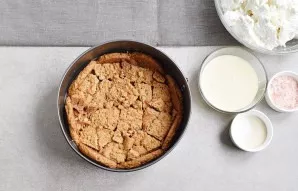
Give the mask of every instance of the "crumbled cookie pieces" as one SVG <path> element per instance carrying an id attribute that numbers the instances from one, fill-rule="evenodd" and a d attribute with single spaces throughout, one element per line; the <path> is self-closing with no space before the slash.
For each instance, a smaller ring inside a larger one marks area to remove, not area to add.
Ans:
<path id="1" fill-rule="evenodd" d="M 84 144 L 88 146 L 97 150 L 98 150 L 98 141 L 97 143 L 98 139 L 97 136 L 96 129 L 91 127 L 92 126 L 88 126 L 84 128 L 83 128 L 79 135 L 82 142 Z"/>
<path id="2" fill-rule="evenodd" d="M 70 127 L 70 132 L 72 137 L 82 153 L 95 160 L 111 168 L 134 168 L 150 161 L 160 156 L 169 146 L 182 117 L 182 95 L 175 82 L 170 76 L 165 76 L 162 67 L 152 58 L 146 55 L 139 53 L 112 53 L 101 56 L 98 60 L 90 62 L 83 70 L 72 84 L 69 89 L 65 107 Z"/>
<path id="3" fill-rule="evenodd" d="M 117 126 L 120 113 L 120 111 L 118 108 L 114 107 L 113 108 L 105 109 L 100 109 L 96 111 L 90 115 L 91 121 L 91 123 L 95 126 L 100 126 L 107 129 L 114 130 L 115 130 Z"/>
<path id="4" fill-rule="evenodd" d="M 94 71 L 99 80 L 103 80 L 108 79 L 106 80 L 111 80 L 120 76 L 121 68 L 119 63 L 109 64 L 111 63 L 108 63 L 104 64 L 96 64 L 94 68 Z"/>
<path id="5" fill-rule="evenodd" d="M 171 125 L 172 121 L 172 116 L 168 113 L 163 112 L 159 112 L 151 108 L 147 108 L 144 113 L 143 121 L 143 125 L 146 132 L 159 140 L 163 140 L 167 133 Z"/>
<path id="6" fill-rule="evenodd" d="M 157 81 L 157 82 L 164 83 L 165 83 L 165 79 L 162 74 L 161 74 L 157 71 L 156 70 L 153 74 L 153 79 Z"/>
<path id="7" fill-rule="evenodd" d="M 98 145 L 101 148 L 105 147 L 108 143 L 112 142 L 113 133 L 114 132 L 108 129 L 103 129 L 105 128 L 98 127 L 97 129 Z"/>

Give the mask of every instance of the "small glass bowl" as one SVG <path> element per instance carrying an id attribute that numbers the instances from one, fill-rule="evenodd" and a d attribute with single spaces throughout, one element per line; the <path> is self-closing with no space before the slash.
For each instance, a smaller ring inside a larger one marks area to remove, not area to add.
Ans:
<path id="1" fill-rule="evenodd" d="M 258 52 L 271 55 L 281 55 L 291 53 L 298 52 L 298 39 L 294 39 L 288 42 L 285 47 L 280 46 L 275 48 L 272 50 L 271 50 L 256 46 L 247 42 L 241 38 L 237 35 L 236 34 L 228 24 L 224 18 L 224 16 L 223 18 L 224 13 L 221 7 L 221 0 L 214 0 L 217 13 L 222 23 L 228 32 L 239 42 L 245 46 L 249 48 Z"/>
<path id="2" fill-rule="evenodd" d="M 206 57 L 201 66 L 199 73 L 198 80 L 198 84 L 199 90 L 204 100 L 209 106 L 218 111 L 223 113 L 232 114 L 242 113 L 247 111 L 253 108 L 254 107 L 264 98 L 267 86 L 268 77 L 264 67 L 258 58 L 256 57 L 251 53 L 242 48 L 236 47 L 228 47 L 226 48 L 222 48 L 212 53 L 208 56 Z M 253 101 L 247 106 L 239 110 L 233 111 L 228 111 L 222 110 L 216 107 L 211 103 L 208 100 L 204 94 L 201 88 L 201 75 L 205 68 L 208 63 L 215 58 L 223 55 L 230 55 L 237 56 L 249 62 L 256 73 L 258 78 L 258 91 Z"/>

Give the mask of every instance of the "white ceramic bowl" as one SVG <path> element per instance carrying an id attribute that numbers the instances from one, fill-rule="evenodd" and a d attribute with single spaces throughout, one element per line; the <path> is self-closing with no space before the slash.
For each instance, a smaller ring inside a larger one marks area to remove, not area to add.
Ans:
<path id="1" fill-rule="evenodd" d="M 298 107 L 294 109 L 288 109 L 282 108 L 278 106 L 272 101 L 271 94 L 270 85 L 271 87 L 272 82 L 276 77 L 283 76 L 289 76 L 294 77 L 298 82 L 298 74 L 290 71 L 283 71 L 278 73 L 277 73 L 272 77 L 268 83 L 267 90 L 265 96 L 266 101 L 270 107 L 276 111 L 281 112 L 291 112 L 298 111 Z"/>
<path id="2" fill-rule="evenodd" d="M 271 122 L 269 118 L 263 113 L 257 110 L 252 110 L 247 112 L 239 114 L 234 118 L 232 124 L 231 122 L 230 131 L 230 135 L 231 139 L 236 146 L 241 149 L 248 152 L 257 152 L 265 149 L 270 143 L 272 139 L 273 135 L 273 127 Z M 244 115 L 249 116 L 251 116 L 250 115 L 258 117 L 264 123 L 266 128 L 267 134 L 265 141 L 260 145 L 259 146 L 252 149 L 253 148 L 245 148 L 242 144 L 242 147 L 237 141 L 237 135 L 235 132 L 234 134 L 235 130 L 236 127 L 234 122 L 236 119 Z"/>

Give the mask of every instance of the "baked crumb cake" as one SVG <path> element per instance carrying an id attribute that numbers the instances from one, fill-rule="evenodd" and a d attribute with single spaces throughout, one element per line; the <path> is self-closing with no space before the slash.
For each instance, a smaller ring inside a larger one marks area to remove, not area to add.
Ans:
<path id="1" fill-rule="evenodd" d="M 77 145 L 80 151 L 87 156 L 110 168 L 135 168 L 156 158 L 163 154 L 169 146 L 174 135 L 182 119 L 182 96 L 180 91 L 172 77 L 165 74 L 164 70 L 153 58 L 141 53 L 112 53 L 101 56 L 98 60 L 89 63 L 72 83 L 69 89 L 65 107 L 72 138 Z"/>

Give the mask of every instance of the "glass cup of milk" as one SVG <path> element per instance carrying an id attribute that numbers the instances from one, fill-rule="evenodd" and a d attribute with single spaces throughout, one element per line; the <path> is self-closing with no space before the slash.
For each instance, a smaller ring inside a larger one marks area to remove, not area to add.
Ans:
<path id="1" fill-rule="evenodd" d="M 210 54 L 204 61 L 200 69 L 198 82 L 200 93 L 207 104 L 218 111 L 226 113 L 241 113 L 249 110 L 262 100 L 265 94 L 267 86 L 267 74 L 262 64 L 259 59 L 249 52 L 242 48 L 234 47 L 229 47 L 220 49 Z"/>

